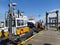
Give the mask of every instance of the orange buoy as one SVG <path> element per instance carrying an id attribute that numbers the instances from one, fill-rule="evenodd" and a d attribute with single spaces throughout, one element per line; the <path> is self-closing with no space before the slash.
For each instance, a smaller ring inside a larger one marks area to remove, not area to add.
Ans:
<path id="1" fill-rule="evenodd" d="M 22 28 L 20 34 L 24 34 L 24 32 Z"/>

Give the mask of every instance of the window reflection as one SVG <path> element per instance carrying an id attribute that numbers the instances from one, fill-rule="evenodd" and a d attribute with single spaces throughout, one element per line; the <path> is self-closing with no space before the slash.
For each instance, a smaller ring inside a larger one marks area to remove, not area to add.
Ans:
<path id="1" fill-rule="evenodd" d="M 17 26 L 19 26 L 24 25 L 24 21 L 22 20 L 17 20 Z"/>

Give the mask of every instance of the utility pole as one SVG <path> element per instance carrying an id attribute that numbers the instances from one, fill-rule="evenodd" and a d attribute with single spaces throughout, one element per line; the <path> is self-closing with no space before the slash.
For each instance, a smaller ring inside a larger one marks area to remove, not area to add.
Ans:
<path id="1" fill-rule="evenodd" d="M 41 21 L 41 15 L 40 14 L 38 15 L 39 19 L 39 24 Z"/>

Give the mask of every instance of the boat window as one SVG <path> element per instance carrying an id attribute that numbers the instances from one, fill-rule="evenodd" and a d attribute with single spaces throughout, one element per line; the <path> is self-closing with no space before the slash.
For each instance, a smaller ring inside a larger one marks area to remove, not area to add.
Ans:
<path id="1" fill-rule="evenodd" d="M 26 19 L 24 22 L 25 26 L 27 23 Z"/>
<path id="2" fill-rule="evenodd" d="M 8 27 L 9 27 L 9 20 L 6 20 L 5 22 L 5 26 Z M 16 23 L 15 25 L 15 20 L 12 20 L 12 27 L 15 27 Z"/>
<path id="3" fill-rule="evenodd" d="M 15 20 L 12 21 L 12 26 L 15 27 L 16 23 L 15 24 Z"/>
<path id="4" fill-rule="evenodd" d="M 17 20 L 17 26 L 23 26 L 24 25 L 24 21 L 22 20 Z"/>
<path id="5" fill-rule="evenodd" d="M 8 27 L 8 20 L 5 21 L 5 26 Z"/>

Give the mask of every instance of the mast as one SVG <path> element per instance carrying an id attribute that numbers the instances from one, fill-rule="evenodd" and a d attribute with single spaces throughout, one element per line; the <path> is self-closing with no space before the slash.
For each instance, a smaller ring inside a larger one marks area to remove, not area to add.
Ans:
<path id="1" fill-rule="evenodd" d="M 9 8 L 8 13 L 9 19 L 9 23 L 8 27 L 9 29 L 9 33 L 12 34 L 12 0 L 9 0 L 9 6 L 8 4 Z"/>

